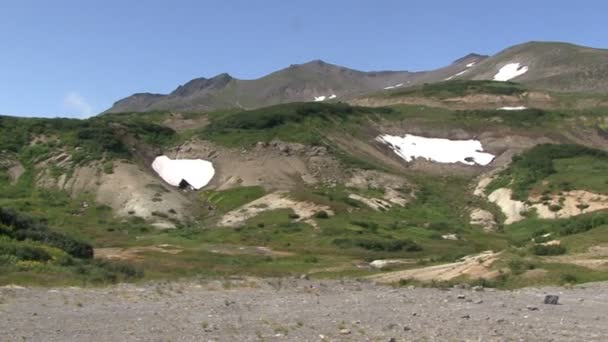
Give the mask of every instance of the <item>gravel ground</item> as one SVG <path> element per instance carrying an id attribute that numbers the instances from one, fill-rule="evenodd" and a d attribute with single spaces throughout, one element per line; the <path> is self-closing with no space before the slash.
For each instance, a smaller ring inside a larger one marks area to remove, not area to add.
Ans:
<path id="1" fill-rule="evenodd" d="M 310 281 L 303 279 L 249 279 L 245 280 L 162 283 L 142 285 L 121 285 L 105 288 L 58 288 L 54 289 L 6 287 L 0 288 L 0 341 L 7 341 L 516 341 L 605 341 L 608 337 L 608 283 L 593 283 L 571 289 L 557 288 L 529 288 L 516 291 L 495 291 L 491 289 L 451 289 L 395 288 L 354 281 Z M 546 294 L 560 295 L 560 305 L 542 304 Z"/>

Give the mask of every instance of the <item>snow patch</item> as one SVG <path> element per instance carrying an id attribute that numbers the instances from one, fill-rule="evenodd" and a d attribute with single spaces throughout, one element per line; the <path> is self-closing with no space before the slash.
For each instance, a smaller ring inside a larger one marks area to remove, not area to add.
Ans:
<path id="1" fill-rule="evenodd" d="M 164 181 L 173 186 L 179 186 L 184 180 L 193 188 L 198 190 L 208 184 L 214 176 L 215 172 L 214 168 L 211 162 L 199 159 L 179 159 L 173 160 L 165 156 L 158 156 L 151 165 L 154 170 Z"/>
<path id="2" fill-rule="evenodd" d="M 463 163 L 467 165 L 487 165 L 493 160 L 495 156 L 489 153 L 483 152 L 483 148 L 481 142 L 477 140 L 453 140 L 438 138 L 429 138 L 407 134 L 403 137 L 397 136 L 385 135 L 381 135 L 376 138 L 377 141 L 387 144 L 399 156 L 409 162 L 419 157 L 427 159 L 431 161 L 442 163 Z"/>
<path id="3" fill-rule="evenodd" d="M 468 64 L 467 63 L 466 67 L 469 68 L 475 65 L 477 63 L 473 62 L 472 62 Z"/>
<path id="4" fill-rule="evenodd" d="M 511 107 L 508 106 L 504 107 L 498 108 L 498 110 L 504 110 L 511 111 L 524 110 L 528 108 L 524 106 L 519 106 Z"/>
<path id="5" fill-rule="evenodd" d="M 388 90 L 398 88 L 403 86 L 404 85 L 403 83 L 399 83 L 399 84 L 388 86 L 383 88 L 384 90 Z"/>
<path id="6" fill-rule="evenodd" d="M 494 77 L 494 81 L 507 81 L 522 75 L 528 71 L 528 66 L 520 66 L 520 63 L 509 63 L 501 68 L 498 72 Z"/>
<path id="7" fill-rule="evenodd" d="M 314 102 L 321 102 L 327 100 L 335 99 L 337 96 L 336 94 L 332 94 L 328 96 L 322 95 L 324 96 L 315 96 L 314 98 Z"/>
<path id="8" fill-rule="evenodd" d="M 445 79 L 446 81 L 449 80 L 453 79 L 455 77 L 460 76 L 467 72 L 469 70 L 464 70 L 460 72 Z"/>

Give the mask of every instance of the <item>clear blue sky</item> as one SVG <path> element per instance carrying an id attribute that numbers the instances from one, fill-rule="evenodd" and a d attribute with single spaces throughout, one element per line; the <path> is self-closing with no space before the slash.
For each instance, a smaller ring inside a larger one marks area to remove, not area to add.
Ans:
<path id="1" fill-rule="evenodd" d="M 531 0 L 491 1 L 487 0 L 441 1 L 338 0 L 334 1 L 248 0 L 150 1 L 78 0 L 0 0 L 0 114 L 83 117 L 103 111 L 115 101 L 136 92 L 167 92 L 195 77 L 208 77 L 226 71 L 238 78 L 255 78 L 288 65 L 318 59 L 362 70 L 396 69 L 401 70 L 423 70 L 442 66 L 470 52 L 493 54 L 511 45 L 532 40 L 566 41 L 596 47 L 608 47 L 608 5 L 607 1 Z"/>

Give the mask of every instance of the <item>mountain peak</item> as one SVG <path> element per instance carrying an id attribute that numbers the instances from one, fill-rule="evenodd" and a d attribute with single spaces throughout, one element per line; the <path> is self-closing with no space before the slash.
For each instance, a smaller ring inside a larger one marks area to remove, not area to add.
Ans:
<path id="1" fill-rule="evenodd" d="M 227 73 L 221 73 L 209 79 L 203 77 L 194 79 L 190 81 L 183 85 L 178 86 L 170 95 L 184 96 L 188 96 L 196 93 L 202 90 L 209 89 L 217 89 L 225 87 L 228 83 L 234 79 L 232 76 Z"/>
<path id="2" fill-rule="evenodd" d="M 476 53 L 470 53 L 452 62 L 452 64 L 459 64 L 464 62 L 477 61 L 483 59 L 490 57 L 489 56 Z"/>

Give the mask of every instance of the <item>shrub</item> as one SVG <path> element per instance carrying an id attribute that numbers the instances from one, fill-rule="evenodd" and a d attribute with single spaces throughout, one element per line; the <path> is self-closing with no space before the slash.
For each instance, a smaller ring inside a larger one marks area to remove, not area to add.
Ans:
<path id="1" fill-rule="evenodd" d="M 549 206 L 549 210 L 553 212 L 557 212 L 561 210 L 562 208 L 562 206 L 560 205 L 552 204 L 550 205 Z"/>
<path id="2" fill-rule="evenodd" d="M 346 248 L 359 247 L 367 250 L 393 252 L 402 251 L 413 252 L 423 250 L 420 246 L 410 239 L 396 240 L 365 239 L 363 238 L 356 239 L 348 238 L 333 239 L 334 244 L 341 248 Z"/>
<path id="3" fill-rule="evenodd" d="M 560 255 L 565 254 L 566 250 L 566 248 L 560 245 L 536 245 L 532 247 L 532 253 L 539 256 L 543 256 Z"/>
<path id="4" fill-rule="evenodd" d="M 314 217 L 320 219 L 328 219 L 329 217 L 328 213 L 325 211 L 320 211 L 315 213 Z"/>
<path id="5" fill-rule="evenodd" d="M 78 241 L 72 238 L 52 231 L 44 224 L 35 220 L 28 216 L 16 212 L 10 209 L 0 208 L 0 223 L 12 228 L 0 230 L 0 234 L 5 235 L 18 241 L 29 240 L 41 242 L 63 250 L 74 257 L 83 258 L 93 258 L 93 249 L 91 245 Z"/>

